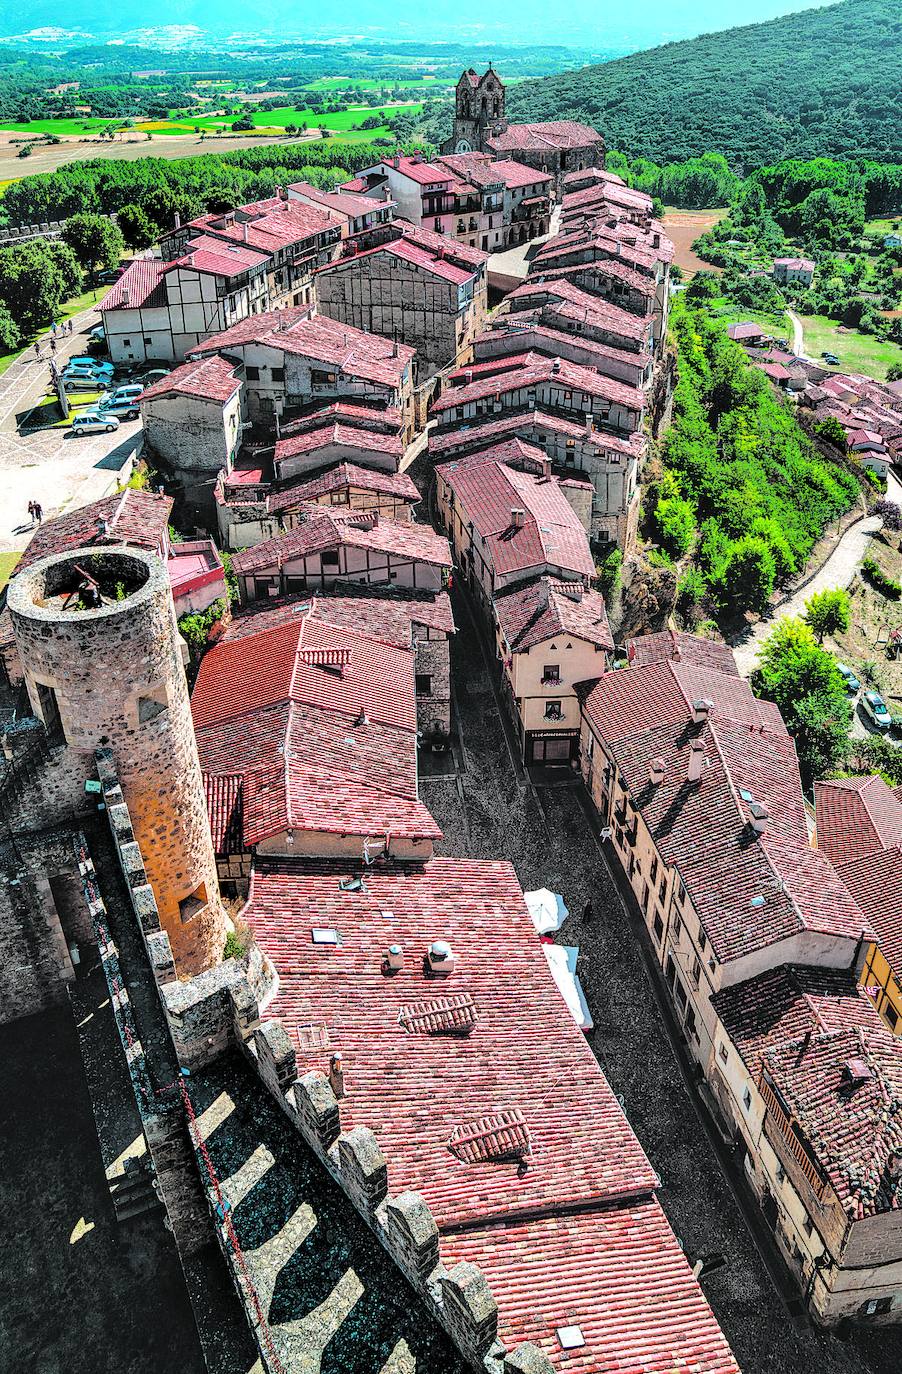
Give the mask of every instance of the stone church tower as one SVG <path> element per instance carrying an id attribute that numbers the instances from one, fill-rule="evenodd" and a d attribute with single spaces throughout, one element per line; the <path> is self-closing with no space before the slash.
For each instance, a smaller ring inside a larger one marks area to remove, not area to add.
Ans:
<path id="1" fill-rule="evenodd" d="M 463 73 L 457 85 L 455 117 L 452 137 L 443 145 L 442 151 L 446 153 L 465 153 L 473 151 L 485 151 L 484 142 L 486 133 L 500 133 L 505 127 L 505 86 L 491 66 L 481 77 L 471 68 Z"/>
<path id="2" fill-rule="evenodd" d="M 133 548 L 98 550 L 92 547 L 46 557 L 20 573 L 9 586 L 8 603 L 32 712 L 43 722 L 51 747 L 43 788 L 46 816 L 75 814 L 84 807 L 84 782 L 95 775 L 94 750 L 103 747 L 111 750 L 163 926 L 169 937 L 178 974 L 195 975 L 219 963 L 224 952 L 225 924 L 189 700 L 167 570 L 157 555 Z"/>

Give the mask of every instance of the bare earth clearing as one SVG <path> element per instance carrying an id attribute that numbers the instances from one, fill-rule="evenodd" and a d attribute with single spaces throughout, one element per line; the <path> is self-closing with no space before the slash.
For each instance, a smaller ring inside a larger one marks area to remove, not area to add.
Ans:
<path id="1" fill-rule="evenodd" d="M 713 227 L 727 213 L 726 208 L 696 211 L 679 210 L 668 207 L 665 211 L 663 223 L 675 247 L 674 262 L 689 276 L 700 270 L 718 272 L 722 270 L 704 262 L 692 250 L 692 244 L 701 235 Z"/>

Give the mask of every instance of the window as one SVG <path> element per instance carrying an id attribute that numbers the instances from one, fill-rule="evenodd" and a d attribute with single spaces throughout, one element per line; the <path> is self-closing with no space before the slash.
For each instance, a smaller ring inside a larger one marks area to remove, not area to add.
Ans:
<path id="1" fill-rule="evenodd" d="M 699 949 L 703 955 L 707 947 L 707 938 L 704 931 L 700 926 L 699 933 Z"/>
<path id="2" fill-rule="evenodd" d="M 203 910 L 207 903 L 205 884 L 201 884 L 188 896 L 179 902 L 179 908 L 180 918 L 183 923 L 190 921 Z"/>
<path id="3" fill-rule="evenodd" d="M 781 1186 L 786 1180 L 786 1172 L 782 1165 L 778 1163 L 776 1174 L 777 1181 Z"/>
<path id="4" fill-rule="evenodd" d="M 869 1317 L 887 1313 L 891 1310 L 893 1301 L 892 1296 L 869 1300 L 863 1303 L 860 1310 L 863 1316 Z"/>
<path id="5" fill-rule="evenodd" d="M 810 1217 L 806 1217 L 803 1226 L 803 1230 L 808 1237 L 812 1236 L 814 1229 L 814 1223 Z"/>
<path id="6" fill-rule="evenodd" d="M 128 338 L 124 338 L 122 341 L 123 346 L 130 347 L 131 345 L 131 340 Z"/>
<path id="7" fill-rule="evenodd" d="M 560 682 L 560 669 L 559 665 L 547 664 L 543 667 L 542 684 L 556 684 Z"/>
<path id="8" fill-rule="evenodd" d="M 656 912 L 653 924 L 654 933 L 658 943 L 660 943 L 664 929 L 663 922 L 660 913 Z"/>
<path id="9" fill-rule="evenodd" d="M 323 550 L 320 555 L 320 560 L 322 568 L 331 567 L 339 567 L 339 555 L 337 550 Z"/>
<path id="10" fill-rule="evenodd" d="M 144 344 L 149 347 L 152 343 L 152 337 L 144 337 Z"/>
<path id="11" fill-rule="evenodd" d="M 258 381 L 260 377 L 260 367 L 247 365 L 245 369 L 245 373 L 247 380 L 251 380 Z"/>
<path id="12" fill-rule="evenodd" d="M 726 1047 L 723 1043 L 720 1043 L 718 1047 L 718 1056 L 722 1063 L 728 1063 L 728 1051 Z"/>
<path id="13" fill-rule="evenodd" d="M 44 723 L 49 743 L 54 744 L 61 744 L 66 742 L 60 711 L 55 690 L 51 687 L 41 683 L 36 683 L 37 691 L 39 712 Z"/>
<path id="14" fill-rule="evenodd" d="M 665 900 L 667 884 L 666 872 L 662 874 L 659 886 L 659 897 L 662 902 Z"/>
<path id="15" fill-rule="evenodd" d="M 684 883 L 680 879 L 678 889 L 678 900 L 680 904 L 684 904 L 686 900 L 686 891 Z"/>
<path id="16" fill-rule="evenodd" d="M 679 939 L 682 929 L 682 922 L 680 917 L 677 913 L 672 920 L 672 928 L 675 939 Z"/>
<path id="17" fill-rule="evenodd" d="M 699 984 L 701 972 L 701 964 L 698 958 L 696 957 L 693 962 L 691 974 L 693 983 L 697 988 Z"/>
<path id="18" fill-rule="evenodd" d="M 562 719 L 562 704 L 561 700 L 549 700 L 546 704 L 544 714 L 545 719 L 558 721 Z"/>
<path id="19" fill-rule="evenodd" d="M 165 685 L 161 685 L 159 688 L 149 691 L 147 695 L 138 697 L 137 709 L 139 725 L 151 721 L 166 711 L 168 703 Z"/>
<path id="20" fill-rule="evenodd" d="M 653 858 L 650 870 L 650 882 L 653 886 L 657 878 L 659 865 L 657 856 L 653 857 Z"/>
<path id="21" fill-rule="evenodd" d="M 752 1102 L 750 1090 L 746 1088 L 743 1094 L 743 1104 L 746 1111 L 750 1111 Z"/>
<path id="22" fill-rule="evenodd" d="M 337 373 L 313 369 L 311 372 L 311 380 L 314 385 L 334 384 L 337 379 Z"/>
<path id="23" fill-rule="evenodd" d="M 285 369 L 281 367 L 273 367 L 271 370 L 271 374 L 273 382 L 280 383 L 284 383 L 285 379 Z"/>
<path id="24" fill-rule="evenodd" d="M 415 693 L 419 696 L 432 696 L 432 675 L 416 673 L 415 676 Z"/>

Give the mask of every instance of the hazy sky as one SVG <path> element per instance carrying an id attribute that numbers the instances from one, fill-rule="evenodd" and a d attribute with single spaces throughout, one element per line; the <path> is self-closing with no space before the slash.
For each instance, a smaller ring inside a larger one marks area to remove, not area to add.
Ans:
<path id="1" fill-rule="evenodd" d="M 423 0 L 344 0 L 341 5 L 325 7 L 317 0 L 159 0 L 153 7 L 153 21 L 158 25 L 192 25 L 217 34 L 281 33 L 285 37 L 320 37 L 344 34 L 432 41 L 444 39 L 579 45 L 591 50 L 640 48 L 823 5 L 829 0 L 642 0 L 638 4 L 624 5 L 623 0 L 567 0 L 555 6 L 547 0 L 455 0 L 449 5 L 423 4 Z M 17 35 L 47 26 L 107 37 L 114 32 L 141 29 L 145 41 L 153 42 L 153 30 L 148 28 L 149 12 L 144 0 L 119 0 L 113 5 L 98 4 L 96 0 L 67 0 L 65 7 L 53 0 L 0 0 L 0 34 Z"/>

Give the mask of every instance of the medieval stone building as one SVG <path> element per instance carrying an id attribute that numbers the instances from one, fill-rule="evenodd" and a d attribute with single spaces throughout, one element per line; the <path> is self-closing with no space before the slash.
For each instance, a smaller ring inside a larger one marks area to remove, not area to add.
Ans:
<path id="1" fill-rule="evenodd" d="M 604 164 L 605 145 L 602 136 L 589 126 L 573 121 L 513 124 L 505 120 L 505 86 L 491 66 L 481 77 L 471 68 L 462 74 L 456 89 L 453 135 L 441 145 L 443 154 L 486 153 L 495 158 L 516 161 L 554 176 L 559 189 L 565 173 Z"/>

